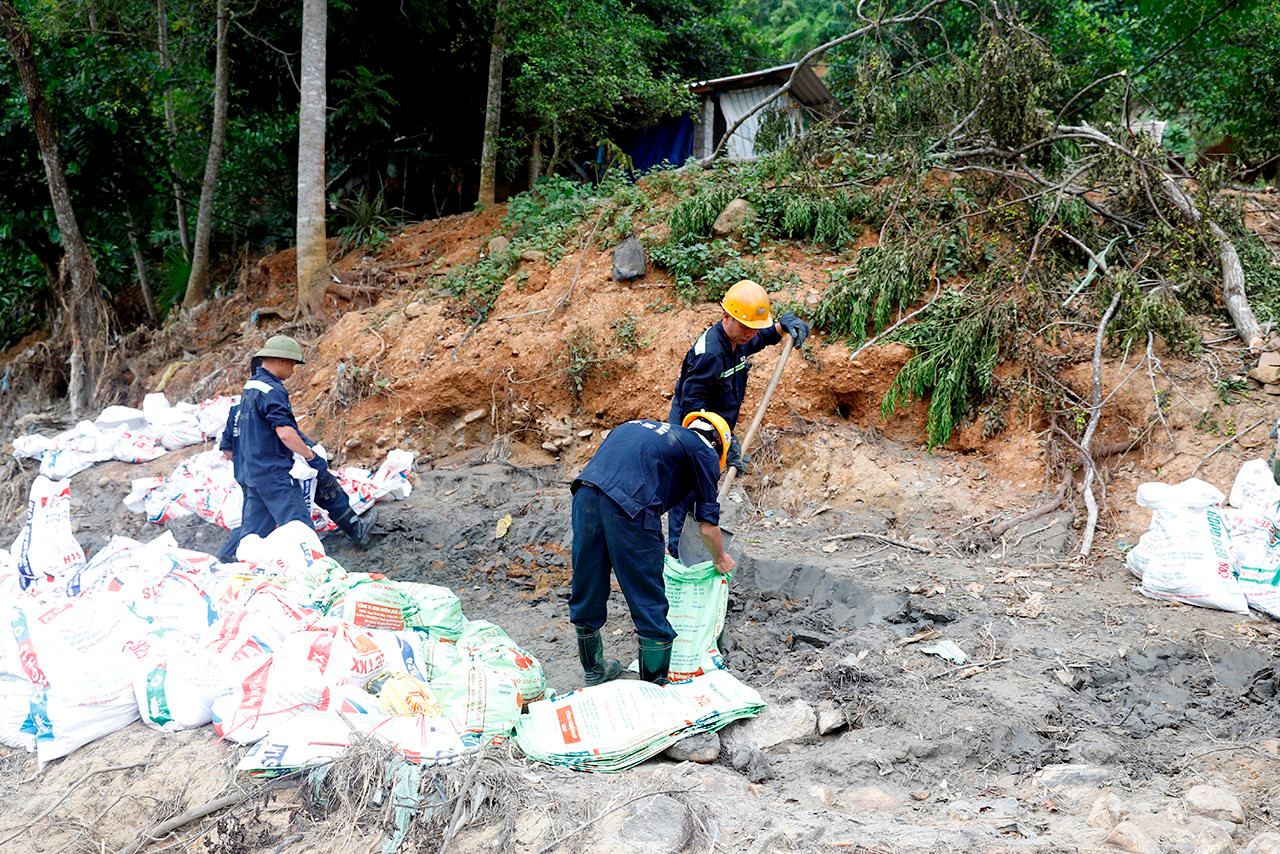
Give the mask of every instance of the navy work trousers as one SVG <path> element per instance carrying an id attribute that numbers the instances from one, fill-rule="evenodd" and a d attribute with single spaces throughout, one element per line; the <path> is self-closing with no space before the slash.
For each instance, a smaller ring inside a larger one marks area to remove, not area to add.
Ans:
<path id="1" fill-rule="evenodd" d="M 667 618 L 668 606 L 663 578 L 663 549 L 660 516 L 647 510 L 633 519 L 610 497 L 593 485 L 583 483 L 575 491 L 572 507 L 572 589 L 569 603 L 570 619 L 572 624 L 596 631 L 606 622 L 611 570 L 616 577 L 629 607 L 639 637 L 671 642 L 677 637 Z"/>
<path id="2" fill-rule="evenodd" d="M 338 520 L 351 509 L 348 495 L 341 487 L 336 478 L 329 470 L 319 473 L 315 497 L 315 504 L 325 510 L 332 520 Z M 241 539 L 245 534 L 253 532 L 244 530 L 242 511 L 242 525 L 231 531 L 229 538 L 216 556 L 220 562 L 227 563 L 236 561 L 235 554 Z M 303 488 L 294 480 L 296 490 L 301 493 Z M 246 488 L 241 484 L 242 491 L 247 494 Z"/>
<path id="3" fill-rule="evenodd" d="M 301 521 L 310 526 L 311 518 L 302 491 L 296 482 L 286 472 L 254 486 L 242 485 L 244 500 L 240 527 L 234 530 L 218 554 L 218 560 L 232 561 L 241 538 L 254 533 L 264 538 L 277 528 L 292 521 Z"/>

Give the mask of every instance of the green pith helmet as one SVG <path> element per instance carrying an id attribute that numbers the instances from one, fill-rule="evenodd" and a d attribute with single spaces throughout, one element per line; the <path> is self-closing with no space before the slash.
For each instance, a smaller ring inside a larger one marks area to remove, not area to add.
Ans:
<path id="1" fill-rule="evenodd" d="M 255 353 L 253 357 L 271 357 L 291 360 L 300 364 L 305 363 L 300 346 L 294 339 L 288 336 L 279 335 L 270 337 L 261 348 Z"/>

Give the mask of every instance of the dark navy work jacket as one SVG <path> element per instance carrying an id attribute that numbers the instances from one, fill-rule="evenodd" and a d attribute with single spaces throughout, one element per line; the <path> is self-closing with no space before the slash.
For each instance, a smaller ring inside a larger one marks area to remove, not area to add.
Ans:
<path id="1" fill-rule="evenodd" d="M 294 462 L 294 454 L 279 440 L 274 428 L 285 426 L 297 428 L 287 391 L 279 379 L 260 366 L 244 386 L 233 430 L 234 456 L 238 464 L 236 473 L 248 487 L 288 474 Z"/>
<path id="2" fill-rule="evenodd" d="M 723 417 L 731 428 L 735 426 L 745 394 L 749 365 L 747 357 L 781 340 L 781 336 L 773 325 L 760 331 L 744 345 L 735 348 L 719 322 L 702 334 L 686 354 L 673 394 L 669 420 L 679 424 L 689 412 L 700 410 L 715 412 Z"/>
<path id="3" fill-rule="evenodd" d="M 720 474 L 718 456 L 709 444 L 693 431 L 676 425 L 647 419 L 626 422 L 614 428 L 573 484 L 574 491 L 583 483 L 594 485 L 610 497 L 633 519 L 645 511 L 661 516 L 692 492 L 696 502 L 695 517 L 700 521 L 718 525 L 720 509 L 717 499 L 717 484 Z"/>

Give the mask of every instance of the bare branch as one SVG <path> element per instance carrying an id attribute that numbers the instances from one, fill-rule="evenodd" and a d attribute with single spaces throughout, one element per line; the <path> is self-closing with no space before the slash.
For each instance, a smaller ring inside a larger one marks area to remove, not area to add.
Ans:
<path id="1" fill-rule="evenodd" d="M 1090 446 L 1099 421 L 1102 407 L 1101 386 L 1101 367 L 1102 351 L 1106 327 L 1112 318 L 1120 302 L 1122 291 L 1117 291 L 1099 323 L 1095 339 L 1093 366 L 1093 396 L 1090 419 L 1079 447 L 1088 458 Z M 1080 558 L 1087 558 L 1091 551 L 1098 518 L 1098 509 L 1092 486 L 1096 469 L 1090 457 L 1082 489 L 1088 515 L 1079 553 Z"/>

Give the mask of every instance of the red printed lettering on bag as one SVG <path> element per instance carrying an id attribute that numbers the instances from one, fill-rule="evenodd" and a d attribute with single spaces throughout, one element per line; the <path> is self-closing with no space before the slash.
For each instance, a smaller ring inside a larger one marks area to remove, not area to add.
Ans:
<path id="1" fill-rule="evenodd" d="M 572 706 L 565 706 L 557 710 L 557 717 L 562 737 L 565 744 L 574 744 L 581 741 L 581 736 L 579 732 L 573 712 Z"/>
<path id="2" fill-rule="evenodd" d="M 405 628 L 404 615 L 401 609 L 394 607 L 368 602 L 358 602 L 355 608 L 352 622 L 358 626 L 382 629 L 400 630 Z"/>

